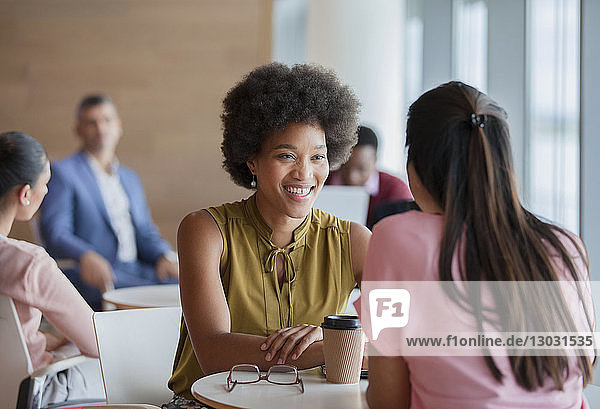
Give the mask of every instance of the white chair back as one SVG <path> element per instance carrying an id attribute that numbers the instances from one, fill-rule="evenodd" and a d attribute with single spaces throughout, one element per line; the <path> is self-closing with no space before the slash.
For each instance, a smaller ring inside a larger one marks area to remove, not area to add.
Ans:
<path id="1" fill-rule="evenodd" d="M 172 393 L 167 386 L 167 382 L 171 375 L 173 363 L 178 341 L 181 312 L 181 307 L 169 307 L 96 312 L 93 317 L 107 402 L 109 404 L 141 403 L 159 405 L 172 399 Z"/>
<path id="2" fill-rule="evenodd" d="M 80 370 L 84 372 L 88 384 L 89 390 L 101 397 L 102 391 L 94 389 L 100 384 L 94 381 L 94 375 L 98 373 L 98 360 L 81 355 L 75 346 L 71 344 L 65 345 L 61 350 L 68 353 L 62 358 L 58 358 L 47 366 L 34 371 L 29 352 L 13 300 L 5 295 L 0 295 L 0 409 L 30 408 L 35 392 L 36 378 L 42 380 L 46 377 L 80 364 Z M 101 399 L 88 399 L 92 401 L 98 401 Z"/>
<path id="3" fill-rule="evenodd" d="M 30 376 L 33 371 L 32 364 L 20 323 L 12 298 L 8 297 L 4 295 L 0 295 L 0 398 L 0 408 L 5 409 L 13 409 L 16 407 L 19 393 L 19 387 L 22 381 Z"/>

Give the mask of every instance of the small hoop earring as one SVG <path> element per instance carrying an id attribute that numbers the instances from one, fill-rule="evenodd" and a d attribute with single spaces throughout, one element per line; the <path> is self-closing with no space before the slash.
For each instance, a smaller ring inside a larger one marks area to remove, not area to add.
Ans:
<path id="1" fill-rule="evenodd" d="M 250 184 L 251 188 L 256 188 L 257 186 L 256 175 L 253 174 L 253 179 Z"/>

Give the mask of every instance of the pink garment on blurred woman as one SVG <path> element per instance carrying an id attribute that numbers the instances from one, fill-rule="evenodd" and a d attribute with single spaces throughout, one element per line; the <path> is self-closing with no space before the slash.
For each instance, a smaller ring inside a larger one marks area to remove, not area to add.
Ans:
<path id="1" fill-rule="evenodd" d="M 34 370 L 47 366 L 53 359 L 52 354 L 46 350 L 46 337 L 39 330 L 42 315 L 68 339 L 78 347 L 82 354 L 91 357 L 98 357 L 92 319 L 92 310 L 60 270 L 53 259 L 40 247 L 27 242 L 0 236 L 0 293 L 12 297 L 22 327 Z"/>

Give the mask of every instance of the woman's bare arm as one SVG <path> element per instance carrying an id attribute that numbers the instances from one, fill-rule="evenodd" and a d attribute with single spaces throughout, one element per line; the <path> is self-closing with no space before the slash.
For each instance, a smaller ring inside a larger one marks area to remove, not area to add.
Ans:
<path id="1" fill-rule="evenodd" d="M 407 365 L 402 357 L 369 356 L 369 383 L 367 391 L 367 400 L 370 408 L 375 409 L 408 409 L 410 405 L 411 388 L 409 380 L 409 373 Z"/>
<path id="2" fill-rule="evenodd" d="M 364 226 L 354 222 L 351 222 L 350 229 L 350 234 L 351 252 L 353 271 L 355 281 L 360 287 L 362 276 L 362 272 L 368 246 L 371 235 L 371 231 Z"/>

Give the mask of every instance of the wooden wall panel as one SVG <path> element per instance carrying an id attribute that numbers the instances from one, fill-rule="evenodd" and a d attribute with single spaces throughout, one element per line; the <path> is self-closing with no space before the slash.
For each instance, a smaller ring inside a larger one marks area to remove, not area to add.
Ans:
<path id="1" fill-rule="evenodd" d="M 178 222 L 190 211 L 249 195 L 248 191 L 234 186 L 221 168 L 220 140 L 221 134 L 219 117 L 222 99 L 229 88 L 252 68 L 269 60 L 271 0 L 215 0 L 166 2 L 158 0 L 26 0 L 12 1 L 0 0 L 0 53 L 3 57 L 0 66 L 0 130 L 20 129 L 39 139 L 45 146 L 52 160 L 63 158 L 76 150 L 79 145 L 73 131 L 75 108 L 82 95 L 97 91 L 106 92 L 114 98 L 123 121 L 124 134 L 118 149 L 119 160 L 138 172 L 142 178 L 154 218 L 165 238 L 174 244 Z M 27 224 L 17 223 L 10 236 L 31 239 Z"/>

